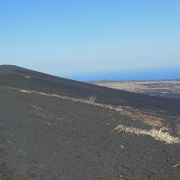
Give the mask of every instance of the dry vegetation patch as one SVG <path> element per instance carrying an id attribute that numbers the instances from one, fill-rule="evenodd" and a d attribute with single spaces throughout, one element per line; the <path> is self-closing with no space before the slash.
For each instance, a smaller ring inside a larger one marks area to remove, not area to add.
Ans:
<path id="1" fill-rule="evenodd" d="M 124 115 L 130 117 L 135 120 L 151 126 L 153 127 L 164 128 L 168 130 L 169 130 L 169 127 L 166 127 L 166 125 L 165 120 L 161 117 L 154 113 L 147 112 L 141 111 L 137 109 L 134 109 L 130 107 L 124 107 L 122 113 Z"/>
<path id="2" fill-rule="evenodd" d="M 169 144 L 180 143 L 180 139 L 178 137 L 174 137 L 169 134 L 168 132 L 164 132 L 163 129 L 159 129 L 159 130 L 152 128 L 154 129 L 148 130 L 138 128 L 130 127 L 122 125 L 120 125 L 116 127 L 115 130 L 122 132 L 129 133 L 127 134 L 143 135 L 150 136 L 154 138 L 156 140 L 166 142 L 164 143 Z"/>

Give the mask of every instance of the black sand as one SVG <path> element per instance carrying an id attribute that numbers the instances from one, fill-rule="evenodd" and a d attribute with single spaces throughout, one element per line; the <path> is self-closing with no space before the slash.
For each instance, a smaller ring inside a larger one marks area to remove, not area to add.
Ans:
<path id="1" fill-rule="evenodd" d="M 180 102 L 175 100 L 170 100 L 116 90 L 96 86 L 79 82 L 59 78 L 13 66 L 1 66 L 0 69 L 0 180 L 94 180 L 98 179 L 107 180 L 142 180 L 150 179 L 155 180 L 176 180 L 180 179 L 180 166 L 172 167 L 180 162 L 180 144 L 165 144 L 164 142 L 158 141 L 148 136 L 129 135 L 125 133 L 113 130 L 119 123 L 139 127 L 145 126 L 122 115 L 118 112 L 109 109 L 88 104 L 30 93 L 23 93 L 13 88 L 34 90 L 54 94 L 85 99 L 90 95 L 95 95 L 97 98 L 97 102 L 118 106 L 130 106 L 134 108 L 147 109 L 161 113 L 161 110 L 169 115 L 175 115 L 179 118 L 180 110 Z"/>

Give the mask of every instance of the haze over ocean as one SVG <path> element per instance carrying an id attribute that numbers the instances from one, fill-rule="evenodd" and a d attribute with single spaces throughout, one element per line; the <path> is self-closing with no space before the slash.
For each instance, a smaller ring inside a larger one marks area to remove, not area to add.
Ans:
<path id="1" fill-rule="evenodd" d="M 124 1 L 116 0 L 40 0 L 33 0 L 29 1 L 19 0 L 0 1 L 0 64 L 12 64 L 56 75 L 79 80 L 112 79 L 119 79 L 123 80 L 132 79 L 163 79 L 180 78 L 180 0 L 153 0 L 149 1 L 145 0 L 128 0 Z"/>

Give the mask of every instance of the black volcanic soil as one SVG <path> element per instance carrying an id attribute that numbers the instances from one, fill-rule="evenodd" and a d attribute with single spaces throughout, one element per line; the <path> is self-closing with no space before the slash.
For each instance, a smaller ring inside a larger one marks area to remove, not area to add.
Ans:
<path id="1" fill-rule="evenodd" d="M 109 88 L 81 82 L 66 79 L 57 77 L 42 73 L 26 69 L 15 66 L 6 65 L 2 65 L 0 68 L 0 86 L 9 86 L 40 91 L 44 92 L 64 95 L 70 97 L 84 98 L 86 99 L 91 95 L 96 95 L 98 102 L 115 105 L 126 105 L 136 107 L 154 109 L 160 109 L 168 112 L 174 114 L 180 115 L 180 100 L 174 100 L 157 97 L 151 97 L 146 95 L 119 90 Z"/>
<path id="2" fill-rule="evenodd" d="M 176 164 L 180 163 L 180 144 L 166 144 L 163 142 L 155 140 L 151 137 L 145 136 L 129 135 L 122 132 L 115 131 L 114 128 L 119 124 L 130 125 L 136 127 L 144 127 L 145 125 L 135 121 L 112 110 L 105 108 L 64 99 L 53 97 L 49 97 L 31 93 L 31 94 L 20 92 L 13 88 L 30 89 L 43 92 L 64 95 L 72 97 L 85 98 L 92 94 L 95 94 L 99 102 L 115 105 L 127 105 L 135 107 L 144 107 L 158 110 L 159 111 L 164 110 L 170 114 L 176 113 L 179 117 L 179 102 L 175 101 L 141 95 L 119 91 L 55 77 L 12 66 L 1 66 L 0 69 L 0 180 L 101 180 L 144 180 L 148 179 L 153 180 L 176 180 L 180 179 L 180 166 L 172 167 Z"/>

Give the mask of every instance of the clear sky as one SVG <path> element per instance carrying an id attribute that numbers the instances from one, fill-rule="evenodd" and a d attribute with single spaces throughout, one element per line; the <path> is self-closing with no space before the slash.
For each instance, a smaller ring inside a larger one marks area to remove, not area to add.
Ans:
<path id="1" fill-rule="evenodd" d="M 116 72 L 116 78 L 122 79 L 117 76 L 118 72 L 133 72 L 143 70 L 143 72 L 152 69 L 160 70 L 171 68 L 180 67 L 180 0 L 28 0 L 0 0 L 0 64 L 13 64 L 57 75 L 71 77 L 79 77 L 84 74 L 105 74 L 108 80 L 107 74 Z M 178 77 L 180 74 L 176 73 Z"/>

